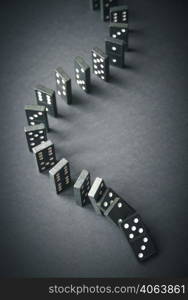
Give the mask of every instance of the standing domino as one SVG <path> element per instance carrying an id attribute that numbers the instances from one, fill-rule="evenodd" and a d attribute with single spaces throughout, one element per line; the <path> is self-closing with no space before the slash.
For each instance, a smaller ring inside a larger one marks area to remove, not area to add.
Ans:
<path id="1" fill-rule="evenodd" d="M 108 81 L 109 79 L 109 58 L 103 51 L 96 47 L 95 46 L 92 50 L 92 57 L 93 73 L 99 77 L 101 79 L 105 81 Z"/>
<path id="2" fill-rule="evenodd" d="M 39 172 L 43 172 L 49 169 L 56 164 L 56 157 L 54 145 L 50 140 L 47 141 L 33 148 L 33 152 L 35 157 Z"/>
<path id="3" fill-rule="evenodd" d="M 108 38 L 106 38 L 105 43 L 106 53 L 109 57 L 111 66 L 112 65 L 115 66 L 122 68 L 124 67 L 124 53 L 125 45 L 123 41 L 118 39 Z"/>
<path id="4" fill-rule="evenodd" d="M 60 160 L 49 172 L 52 184 L 55 189 L 56 193 L 58 194 L 65 190 L 65 189 L 71 182 L 71 177 L 69 163 L 65 158 L 64 158 Z"/>
<path id="5" fill-rule="evenodd" d="M 86 170 L 82 170 L 82 171 L 76 181 L 74 185 L 74 195 L 76 202 L 79 206 L 85 206 L 87 203 L 89 199 L 88 197 L 88 193 L 90 189 L 91 185 L 90 178 L 90 173 Z"/>
<path id="6" fill-rule="evenodd" d="M 25 108 L 26 117 L 28 122 L 28 125 L 33 126 L 33 125 L 37 125 L 43 123 L 45 126 L 47 130 L 49 130 L 48 119 L 47 115 L 46 108 L 45 106 L 33 105 L 26 105 Z"/>
<path id="7" fill-rule="evenodd" d="M 100 9 L 100 0 L 90 0 L 90 6 L 91 10 L 96 10 Z"/>
<path id="8" fill-rule="evenodd" d="M 110 23 L 109 29 L 110 37 L 121 40 L 123 40 L 125 44 L 125 50 L 128 50 L 128 25 L 124 23 Z"/>
<path id="9" fill-rule="evenodd" d="M 93 183 L 89 192 L 88 195 L 90 199 L 91 203 L 97 214 L 102 214 L 102 213 L 98 205 L 97 204 L 102 196 L 106 189 L 106 185 L 103 179 L 98 177 L 97 177 Z"/>
<path id="10" fill-rule="evenodd" d="M 90 68 L 86 63 L 82 57 L 78 56 L 79 57 L 76 57 L 74 62 L 75 74 L 75 78 L 77 83 L 80 87 L 83 90 L 87 93 L 91 92 L 90 91 L 91 84 L 90 75 Z"/>
<path id="11" fill-rule="evenodd" d="M 38 105 L 43 105 L 47 108 L 46 109 L 47 112 L 55 117 L 57 117 L 57 111 L 56 98 L 55 91 L 46 87 L 42 85 L 37 85 L 35 89 L 35 92 Z"/>
<path id="12" fill-rule="evenodd" d="M 117 6 L 110 8 L 110 22 L 115 23 L 127 23 L 128 25 L 128 6 L 126 5 L 122 6 Z"/>
<path id="13" fill-rule="evenodd" d="M 46 128 L 43 123 L 38 125 L 24 127 L 24 129 L 28 145 L 29 150 L 32 151 L 33 148 L 38 145 L 45 141 L 47 141 L 47 133 Z"/>
<path id="14" fill-rule="evenodd" d="M 100 4 L 101 8 L 101 19 L 104 21 L 109 21 L 110 17 L 110 9 L 112 6 L 116 6 L 118 3 L 118 1 L 116 0 L 101 0 Z"/>
<path id="15" fill-rule="evenodd" d="M 72 94 L 71 79 L 65 72 L 62 68 L 63 67 L 59 67 L 55 70 L 56 84 L 57 90 L 57 94 L 63 98 L 61 99 L 65 99 L 68 105 L 69 103 L 69 106 L 72 102 Z"/>

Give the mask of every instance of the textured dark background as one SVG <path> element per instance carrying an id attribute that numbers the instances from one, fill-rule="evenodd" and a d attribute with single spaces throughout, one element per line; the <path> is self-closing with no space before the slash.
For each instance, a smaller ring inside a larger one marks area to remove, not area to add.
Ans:
<path id="1" fill-rule="evenodd" d="M 188 275 L 188 239 L 187 235 L 188 193 L 187 177 L 188 173 L 187 148 L 188 113 L 187 84 L 187 45 L 187 13 L 186 0 L 136 0 L 126 1 L 130 7 L 130 50 L 126 55 L 126 69 L 111 68 L 112 79 L 110 83 L 105 83 L 92 76 L 93 89 L 91 95 L 85 95 L 74 83 L 73 58 L 80 54 L 91 65 L 90 50 L 94 45 L 104 49 L 104 39 L 108 34 L 108 25 L 100 20 L 100 12 L 90 12 L 88 0 L 69 0 L 39 1 L 9 1 L 1 7 L 1 24 L 0 28 L 1 48 L 1 103 L 0 116 L 1 126 L 0 235 L 1 239 L 0 252 L 0 276 L 53 277 L 119 277 L 184 276 Z M 58 119 L 50 118 L 51 131 L 50 138 L 56 145 L 58 158 L 66 157 L 71 163 L 74 180 L 82 168 L 86 168 L 92 173 L 92 180 L 96 176 L 103 177 L 108 185 L 127 200 L 141 215 L 151 230 L 159 248 L 159 255 L 142 265 L 137 262 L 125 238 L 118 228 L 102 217 L 96 215 L 90 206 L 84 209 L 75 205 L 72 188 L 59 197 L 50 189 L 48 176 L 38 174 L 32 155 L 28 152 L 23 130 L 26 120 L 23 109 L 24 105 L 35 103 L 33 87 L 39 83 L 55 89 L 54 70 L 57 66 L 63 66 L 73 79 L 74 106 L 69 107 L 58 97 L 58 106 L 60 114 Z"/>

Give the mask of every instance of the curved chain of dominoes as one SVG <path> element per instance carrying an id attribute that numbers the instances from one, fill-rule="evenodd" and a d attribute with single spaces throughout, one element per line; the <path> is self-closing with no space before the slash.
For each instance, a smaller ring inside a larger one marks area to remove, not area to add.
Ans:
<path id="1" fill-rule="evenodd" d="M 154 255 L 157 251 L 149 231 L 143 222 L 141 218 L 131 206 L 115 192 L 107 186 L 102 178 L 97 177 L 91 186 L 90 173 L 86 170 L 82 170 L 74 185 L 74 194 L 75 200 L 78 205 L 83 206 L 90 202 L 97 214 L 105 216 L 118 226 L 125 235 L 136 256 L 139 261 L 143 261 Z M 33 152 L 39 172 L 49 171 L 50 179 L 52 187 L 58 195 L 62 192 L 71 184 L 71 175 L 69 161 L 64 158 L 57 162 L 54 144 L 47 138 L 47 132 L 49 128 L 47 112 L 56 118 L 58 116 L 55 91 L 42 85 L 37 85 L 35 90 L 37 105 L 25 105 L 25 111 L 29 127 L 24 127 L 29 150 Z M 108 81 L 110 77 L 110 71 L 109 64 L 119 67 L 124 68 L 124 51 L 128 50 L 128 6 L 117 6 L 117 0 L 90 0 L 90 5 L 92 10 L 101 9 L 101 17 L 103 21 L 110 21 L 109 30 L 110 37 L 105 39 L 105 54 L 101 49 L 94 47 L 91 51 L 93 73 L 102 80 Z M 75 79 L 78 85 L 84 92 L 89 93 L 91 88 L 91 81 L 90 68 L 82 57 L 76 57 L 74 61 Z M 57 94 L 63 98 L 69 105 L 72 104 L 72 94 L 71 79 L 63 69 L 62 67 L 58 67 L 55 71 Z"/>

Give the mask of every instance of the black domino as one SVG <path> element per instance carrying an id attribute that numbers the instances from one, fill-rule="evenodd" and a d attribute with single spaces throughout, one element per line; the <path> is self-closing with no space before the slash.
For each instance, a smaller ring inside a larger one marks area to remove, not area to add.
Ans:
<path id="1" fill-rule="evenodd" d="M 128 25 L 124 23 L 110 23 L 109 28 L 110 37 L 121 40 L 123 40 L 125 44 L 125 50 L 128 50 Z"/>
<path id="2" fill-rule="evenodd" d="M 134 213 L 135 211 L 125 200 L 120 198 L 121 197 L 117 197 L 113 202 L 107 209 L 104 213 L 104 215 L 114 222 L 117 225 L 121 224 L 125 218 L 126 218 Z"/>
<path id="3" fill-rule="evenodd" d="M 37 85 L 35 89 L 35 92 L 38 105 L 43 105 L 47 108 L 46 109 L 47 112 L 55 117 L 57 117 L 57 109 L 56 98 L 55 91 L 42 85 Z"/>
<path id="4" fill-rule="evenodd" d="M 45 141 L 47 141 L 47 131 L 45 125 L 41 123 L 42 124 L 37 125 L 24 127 L 24 129 L 26 137 L 29 150 L 32 151 L 33 148 L 38 145 Z"/>
<path id="5" fill-rule="evenodd" d="M 54 144 L 49 140 L 37 146 L 32 149 L 33 151 L 36 162 L 39 172 L 44 172 L 54 166 L 56 162 L 56 157 Z"/>
<path id="6" fill-rule="evenodd" d="M 125 44 L 124 41 L 118 39 L 110 38 L 106 38 L 105 43 L 106 54 L 109 56 L 110 64 L 114 66 L 123 68 L 125 64 L 124 59 Z"/>
<path id="7" fill-rule="evenodd" d="M 128 5 L 123 5 L 125 6 L 119 6 L 111 7 L 110 10 L 110 22 L 115 23 L 127 23 L 128 25 Z"/>
<path id="8" fill-rule="evenodd" d="M 61 99 L 65 99 L 65 100 L 69 106 L 72 102 L 72 92 L 71 79 L 63 69 L 62 67 L 58 67 L 55 71 L 56 86 L 57 90 L 57 94 L 63 98 Z"/>
<path id="9" fill-rule="evenodd" d="M 117 193 L 112 190 L 111 188 L 107 188 L 102 196 L 100 200 L 97 204 L 101 211 L 104 212 L 105 212 L 114 201 L 117 197 L 119 197 Z"/>
<path id="10" fill-rule="evenodd" d="M 93 73 L 101 79 L 105 81 L 108 81 L 109 79 L 109 58 L 103 51 L 96 47 L 95 46 L 92 50 L 92 61 Z"/>
<path id="11" fill-rule="evenodd" d="M 132 248 L 136 256 L 139 261 L 143 261 L 146 260 L 155 254 L 156 254 L 157 250 L 155 245 L 151 237 L 151 235 L 148 229 L 145 225 L 140 216 L 136 213 L 134 213 L 134 214 L 124 219 L 122 223 L 121 221 L 120 227 L 123 231 L 126 236 L 128 241 Z"/>
<path id="12" fill-rule="evenodd" d="M 110 8 L 117 5 L 118 3 L 118 1 L 116 0 L 101 0 L 100 4 L 101 8 L 101 17 L 102 21 L 109 21 L 110 19 Z"/>
<path id="13" fill-rule="evenodd" d="M 96 10 L 100 9 L 100 0 L 90 0 L 90 6 L 91 10 Z"/>
<path id="14" fill-rule="evenodd" d="M 33 105 L 26 105 L 25 108 L 26 117 L 28 122 L 28 125 L 32 126 L 34 125 L 38 125 L 42 123 L 44 124 L 47 130 L 49 130 L 48 119 L 46 108 L 45 106 Z"/>
<path id="15" fill-rule="evenodd" d="M 74 195 L 76 203 L 80 206 L 85 206 L 89 201 L 88 193 L 91 187 L 90 173 L 87 170 L 83 169 L 76 181 L 74 185 Z"/>
<path id="16" fill-rule="evenodd" d="M 102 212 L 97 204 L 102 196 L 106 189 L 106 185 L 103 179 L 98 177 L 96 177 L 96 179 L 94 181 L 88 194 L 90 200 L 93 207 L 97 214 L 101 215 L 102 213 Z"/>
<path id="17" fill-rule="evenodd" d="M 69 162 L 64 158 L 60 160 L 49 172 L 51 180 L 52 186 L 55 190 L 57 194 L 61 193 L 62 192 L 70 185 L 71 181 L 71 176 Z"/>
<path id="18" fill-rule="evenodd" d="M 87 64 L 82 57 L 79 56 L 75 58 L 74 64 L 75 74 L 75 78 L 76 82 L 81 89 L 87 93 L 89 93 L 91 88 L 90 70 L 90 68 Z"/>

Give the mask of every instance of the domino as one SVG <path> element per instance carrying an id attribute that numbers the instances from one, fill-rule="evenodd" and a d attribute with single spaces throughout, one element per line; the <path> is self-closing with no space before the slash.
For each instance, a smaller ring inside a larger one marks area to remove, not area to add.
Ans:
<path id="1" fill-rule="evenodd" d="M 151 237 L 148 233 L 144 233 L 141 237 L 136 239 L 133 243 L 130 244 L 136 257 L 138 260 L 138 261 L 142 262 L 147 260 L 153 256 L 157 254 L 157 250 L 156 246 L 153 241 Z"/>
<path id="2" fill-rule="evenodd" d="M 90 174 L 87 170 L 82 170 L 82 171 L 76 181 L 74 185 L 74 195 L 76 202 L 79 206 L 84 206 L 88 203 L 89 197 L 88 198 L 88 193 L 91 187 Z"/>
<path id="3" fill-rule="evenodd" d="M 112 6 L 116 6 L 118 3 L 118 1 L 116 0 L 102 0 L 100 1 L 101 11 L 101 17 L 102 21 L 109 21 L 110 17 L 110 9 Z"/>
<path id="4" fill-rule="evenodd" d="M 124 219 L 120 226 L 127 238 L 129 242 L 134 242 L 134 240 L 140 237 L 143 233 L 148 231 L 148 230 L 142 220 L 140 216 L 136 213 L 135 213 L 130 216 Z"/>
<path id="5" fill-rule="evenodd" d="M 36 125 L 43 123 L 45 126 L 47 130 L 49 130 L 48 119 L 47 115 L 46 108 L 45 106 L 33 105 L 26 105 L 25 107 L 25 111 L 28 124 L 29 125 L 31 126 Z"/>
<path id="6" fill-rule="evenodd" d="M 101 211 L 104 212 L 108 209 L 108 208 L 114 201 L 117 197 L 119 197 L 116 192 L 114 192 L 111 188 L 107 188 L 102 196 L 100 200 L 97 204 Z"/>
<path id="7" fill-rule="evenodd" d="M 50 175 L 52 186 L 56 188 L 55 189 L 56 193 L 58 194 L 62 192 L 70 185 L 71 181 L 71 176 L 69 162 L 64 158 L 63 157 L 49 172 Z"/>
<path id="8" fill-rule="evenodd" d="M 117 67 L 123 68 L 125 63 L 124 62 L 124 50 L 125 48 L 124 41 L 117 39 L 110 38 L 106 38 L 105 42 L 106 54 L 109 56 L 110 64 Z"/>
<path id="9" fill-rule="evenodd" d="M 26 137 L 29 150 L 32 151 L 33 147 L 34 147 L 40 144 L 45 141 L 47 141 L 47 131 L 43 123 L 38 125 L 24 127 L 24 129 Z"/>
<path id="10" fill-rule="evenodd" d="M 90 6 L 91 10 L 96 10 L 100 9 L 100 0 L 90 0 Z"/>
<path id="11" fill-rule="evenodd" d="M 33 151 L 36 162 L 39 172 L 41 172 L 41 173 L 51 168 L 55 165 L 56 161 L 56 157 L 54 145 L 50 140 L 47 141 L 37 146 L 32 149 Z"/>
<path id="12" fill-rule="evenodd" d="M 76 57 L 74 62 L 75 74 L 76 84 L 77 82 L 78 86 L 87 93 L 91 92 L 90 91 L 91 86 L 90 73 L 90 68 L 86 63 L 82 57 L 78 56 L 79 57 Z"/>
<path id="13" fill-rule="evenodd" d="M 92 50 L 92 59 L 93 73 L 101 79 L 105 81 L 108 81 L 109 79 L 109 58 L 103 51 L 96 47 L 95 46 Z"/>
<path id="14" fill-rule="evenodd" d="M 128 240 L 128 241 L 132 248 L 136 256 L 139 261 L 144 261 L 146 260 L 155 254 L 156 254 L 157 250 L 148 231 L 140 216 L 136 213 L 134 213 L 134 214 L 125 219 L 120 225 L 120 227 L 126 236 Z"/>
<path id="15" fill-rule="evenodd" d="M 66 73 L 63 69 L 62 67 L 58 67 L 55 71 L 56 82 L 57 94 L 63 98 L 61 99 L 65 99 L 68 105 L 72 104 L 72 92 L 71 79 Z"/>
<path id="16" fill-rule="evenodd" d="M 42 85 L 37 85 L 35 89 L 35 92 L 38 106 L 39 105 L 43 105 L 47 108 L 46 109 L 47 112 L 55 117 L 57 117 L 57 111 L 56 98 L 55 91 Z"/>
<path id="17" fill-rule="evenodd" d="M 110 23 L 109 27 L 109 31 L 110 37 L 117 39 L 123 40 L 125 44 L 125 50 L 128 50 L 128 24 L 122 23 Z"/>
<path id="18" fill-rule="evenodd" d="M 131 206 L 126 203 L 126 201 L 118 197 L 113 201 L 113 202 L 107 209 L 104 213 L 104 215 L 114 222 L 117 225 L 121 224 L 125 218 L 126 218 L 134 213 L 135 211 Z"/>
<path id="19" fill-rule="evenodd" d="M 127 23 L 128 25 L 128 5 L 123 5 L 125 6 L 119 6 L 111 7 L 110 10 L 110 22 L 115 23 Z"/>
<path id="20" fill-rule="evenodd" d="M 90 190 L 89 191 L 88 195 L 92 205 L 94 209 L 98 215 L 101 215 L 102 213 L 97 203 L 99 201 L 106 189 L 106 185 L 103 179 L 98 177 L 97 176 L 93 183 Z"/>

